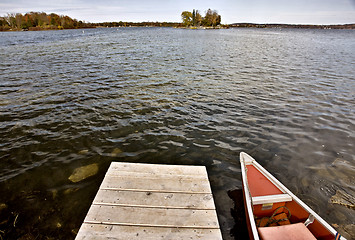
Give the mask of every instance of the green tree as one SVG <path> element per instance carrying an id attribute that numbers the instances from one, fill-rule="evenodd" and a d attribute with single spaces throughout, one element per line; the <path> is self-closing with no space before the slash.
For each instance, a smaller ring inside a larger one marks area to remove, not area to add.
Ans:
<path id="1" fill-rule="evenodd" d="M 60 26 L 60 16 L 54 13 L 51 13 L 50 16 L 50 24 L 52 27 L 56 27 Z"/>
<path id="2" fill-rule="evenodd" d="M 15 14 L 13 13 L 8 13 L 6 17 L 5 18 L 11 28 L 15 28 L 16 26 L 16 21 Z"/>
<path id="3" fill-rule="evenodd" d="M 0 17 L 0 26 L 7 26 L 8 24 L 4 17 Z"/>
<path id="4" fill-rule="evenodd" d="M 19 30 L 22 26 L 22 21 L 23 15 L 21 13 L 17 13 L 15 16 L 16 26 Z"/>
<path id="5" fill-rule="evenodd" d="M 201 26 L 203 18 L 202 17 L 199 11 L 200 10 L 196 10 L 196 11 L 195 15 L 196 14 L 195 18 L 196 24 L 197 26 Z"/>
<path id="6" fill-rule="evenodd" d="M 39 13 L 37 13 L 38 19 L 38 25 L 42 27 L 48 25 L 49 25 L 49 19 L 47 18 L 47 14 L 43 12 Z"/>
<path id="7" fill-rule="evenodd" d="M 221 17 L 216 10 L 207 9 L 206 14 L 203 20 L 203 25 L 206 26 L 210 26 L 214 27 L 220 24 L 221 20 Z"/>
<path id="8" fill-rule="evenodd" d="M 182 22 L 185 27 L 193 25 L 192 24 L 192 13 L 188 11 L 185 11 L 181 13 L 182 21 Z"/>
<path id="9" fill-rule="evenodd" d="M 6 18 L 7 17 L 0 17 L 0 31 L 5 31 L 10 29 L 10 26 Z"/>
<path id="10" fill-rule="evenodd" d="M 216 23 L 217 26 L 221 24 L 221 15 L 218 15 Z"/>
<path id="11" fill-rule="evenodd" d="M 22 29 L 27 29 L 31 27 L 33 27 L 34 23 L 33 22 L 32 16 L 28 13 L 26 13 L 23 17 L 22 25 Z"/>
<path id="12" fill-rule="evenodd" d="M 193 9 L 192 16 L 192 25 L 195 26 L 196 26 L 196 14 L 195 9 Z"/>
<path id="13" fill-rule="evenodd" d="M 212 26 L 215 26 L 220 25 L 221 21 L 221 17 L 215 9 L 213 12 L 212 10 Z"/>

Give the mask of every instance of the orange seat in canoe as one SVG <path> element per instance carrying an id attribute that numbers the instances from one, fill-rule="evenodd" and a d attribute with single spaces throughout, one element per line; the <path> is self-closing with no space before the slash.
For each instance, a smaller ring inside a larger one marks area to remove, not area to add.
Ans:
<path id="1" fill-rule="evenodd" d="M 316 240 L 316 239 L 313 235 L 303 223 L 295 223 L 297 224 L 284 225 L 280 226 L 268 227 L 259 227 L 258 229 L 259 235 L 262 240 L 312 240 Z"/>

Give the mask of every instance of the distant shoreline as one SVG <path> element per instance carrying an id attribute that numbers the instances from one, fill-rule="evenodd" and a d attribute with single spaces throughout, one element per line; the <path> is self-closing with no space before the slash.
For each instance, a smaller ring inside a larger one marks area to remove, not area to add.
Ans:
<path id="1" fill-rule="evenodd" d="M 246 23 L 232 23 L 234 24 L 229 24 L 229 27 L 236 28 L 293 28 L 312 29 L 355 29 L 355 23 L 353 24 L 340 24 L 320 25 L 300 24 L 266 24 Z"/>
<path id="2" fill-rule="evenodd" d="M 351 24 L 340 24 L 322 25 L 300 24 L 269 24 L 247 23 L 242 23 L 222 24 L 218 26 L 214 27 L 203 27 L 205 26 L 197 27 L 191 27 L 193 26 L 185 27 L 182 23 L 174 22 L 105 22 L 103 23 L 92 23 L 92 26 L 97 28 L 100 27 L 171 27 L 185 29 L 215 29 L 238 28 L 293 28 L 316 29 L 355 29 L 355 23 Z"/>
<path id="3" fill-rule="evenodd" d="M 168 27 L 192 29 L 215 29 L 238 28 L 293 28 L 316 29 L 355 29 L 355 23 L 343 24 L 316 25 L 306 24 L 274 24 L 266 23 L 268 24 L 249 23 L 245 22 L 243 23 L 221 24 L 221 16 L 214 10 L 209 9 L 206 13 L 205 17 L 201 16 L 198 10 L 192 12 L 185 11 L 181 14 L 182 18 L 182 22 L 157 22 L 150 21 L 136 22 L 125 22 L 121 21 L 117 22 L 110 22 L 92 23 L 74 19 L 68 16 L 52 13 L 48 14 L 44 12 L 29 12 L 25 14 L 17 13 L 9 13 L 5 16 L 0 16 L 0 31 L 37 31 L 52 30 L 77 29 L 107 27 Z"/>
<path id="4" fill-rule="evenodd" d="M 183 29 L 217 29 L 240 28 L 268 28 L 291 29 L 355 29 L 355 24 L 349 24 L 327 25 L 318 25 L 296 24 L 268 24 L 246 23 L 240 23 L 226 24 L 215 27 L 184 27 L 181 23 L 169 22 L 106 22 L 104 23 L 86 23 L 86 27 L 68 28 L 54 28 L 32 27 L 27 29 L 11 28 L 4 29 L 0 28 L 0 32 L 27 31 L 38 31 L 59 30 L 76 29 L 109 28 L 114 27 L 118 28 L 123 27 L 169 27 Z"/>

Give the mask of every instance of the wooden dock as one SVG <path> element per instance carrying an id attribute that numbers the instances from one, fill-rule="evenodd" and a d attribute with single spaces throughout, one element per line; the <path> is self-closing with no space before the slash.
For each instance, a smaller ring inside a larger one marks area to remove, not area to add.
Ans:
<path id="1" fill-rule="evenodd" d="M 222 239 L 212 194 L 205 166 L 192 166 L 145 164 L 112 162 L 76 238 L 77 240 L 82 239 L 183 239 Z"/>

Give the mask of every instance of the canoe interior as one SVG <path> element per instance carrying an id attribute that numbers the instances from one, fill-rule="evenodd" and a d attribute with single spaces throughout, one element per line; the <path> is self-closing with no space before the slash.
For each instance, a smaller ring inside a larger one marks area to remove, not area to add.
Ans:
<path id="1" fill-rule="evenodd" d="M 288 192 L 284 189 L 281 188 L 261 172 L 253 163 L 246 163 L 245 167 L 246 169 L 248 185 L 251 198 L 259 197 L 268 196 L 268 199 L 272 198 L 273 196 L 288 195 Z M 296 223 L 305 222 L 310 215 L 309 211 L 308 211 L 297 202 L 294 195 L 287 201 L 277 202 L 265 204 L 253 204 L 253 211 L 254 219 L 247 218 L 247 221 L 255 221 L 264 217 L 270 217 L 275 211 L 275 210 L 281 206 L 286 206 L 290 210 L 291 214 L 290 220 L 291 224 Z M 317 220 L 318 214 L 313 223 L 308 226 L 308 228 L 313 235 L 318 239 L 323 240 L 329 240 L 334 239 L 334 234 L 333 234 Z M 282 208 L 276 212 L 280 213 L 285 212 L 287 215 L 288 211 L 284 208 Z M 266 171 L 265 169 L 262 170 Z"/>
<path id="2" fill-rule="evenodd" d="M 249 185 L 249 189 L 252 197 L 270 195 L 282 194 L 283 192 L 276 186 L 258 170 L 255 166 L 251 165 L 247 165 L 247 176 Z"/>

